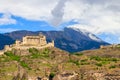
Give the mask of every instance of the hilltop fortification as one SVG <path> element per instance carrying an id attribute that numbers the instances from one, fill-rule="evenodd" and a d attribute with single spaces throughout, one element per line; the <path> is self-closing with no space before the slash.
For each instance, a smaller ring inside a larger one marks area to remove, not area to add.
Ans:
<path id="1" fill-rule="evenodd" d="M 50 47 L 54 47 L 54 40 L 52 40 L 52 42 L 47 43 L 46 39 L 46 35 L 45 37 L 44 35 L 40 33 L 38 36 L 24 36 L 22 39 L 22 41 L 18 40 L 16 40 L 14 44 L 10 45 L 5 45 L 4 50 L 1 51 L 0 54 L 2 54 L 6 51 L 9 51 L 13 49 L 25 50 L 30 48 L 34 48 L 39 49 Z"/>

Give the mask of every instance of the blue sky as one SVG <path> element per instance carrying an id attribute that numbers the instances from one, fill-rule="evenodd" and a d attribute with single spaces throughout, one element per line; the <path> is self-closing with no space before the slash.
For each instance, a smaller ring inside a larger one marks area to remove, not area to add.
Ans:
<path id="1" fill-rule="evenodd" d="M 23 30 L 36 31 L 42 30 L 47 31 L 52 30 L 56 30 L 56 28 L 48 24 L 47 22 L 43 21 L 29 20 L 26 19 L 21 17 L 15 16 L 11 16 L 11 18 L 16 20 L 16 23 L 14 24 L 8 24 L 0 25 L 1 33 L 9 32 L 19 30 Z M 3 15 L 1 12 L 0 17 L 4 15 L 4 13 Z"/>
<path id="2" fill-rule="evenodd" d="M 82 29 L 84 29 L 96 35 L 107 42 L 114 43 L 120 43 L 120 4 L 120 0 L 50 0 L 52 1 L 46 0 L 4 0 L 0 0 L 0 33 L 10 32 L 12 31 L 21 30 L 38 31 L 42 30 L 46 31 L 53 30 L 61 30 L 65 27 L 76 27 Z"/>
<path id="3" fill-rule="evenodd" d="M 78 24 L 78 22 L 76 22 L 73 20 L 66 22 L 63 23 L 56 27 L 45 21 L 39 20 L 40 21 L 36 20 L 28 20 L 21 17 L 13 16 L 11 16 L 11 18 L 16 20 L 16 23 L 14 24 L 8 24 L 0 25 L 0 28 L 1 32 L 0 33 L 12 32 L 13 31 L 21 30 L 36 31 L 47 31 L 56 30 L 60 30 L 64 29 L 64 27 L 71 25 Z M 0 17 L 1 17 L 5 14 L 3 14 L 1 12 Z"/>

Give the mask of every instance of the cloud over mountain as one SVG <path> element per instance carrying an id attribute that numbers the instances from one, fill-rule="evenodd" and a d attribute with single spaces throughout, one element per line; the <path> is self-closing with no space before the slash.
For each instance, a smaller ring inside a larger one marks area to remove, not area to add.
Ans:
<path id="1" fill-rule="evenodd" d="M 91 32 L 95 34 L 100 34 L 106 32 L 104 33 L 120 34 L 119 29 L 120 31 L 120 0 L 14 0 L 8 0 L 10 1 L 4 0 L 0 0 L 0 13 L 3 13 L 4 15 L 7 13 L 11 15 L 18 16 L 28 20 L 35 20 L 39 21 L 42 20 L 52 24 L 54 26 L 60 26 L 60 24 L 73 20 L 77 21 L 78 24 L 72 25 L 69 26 L 75 26 L 86 29 Z M 7 18 L 1 18 L 0 16 L 0 21 L 2 20 L 4 22 L 0 24 L 7 23 L 11 24 L 15 24 L 17 20 L 12 19 L 11 17 Z M 5 20 L 6 19 L 6 23 L 4 20 Z"/>
<path id="2" fill-rule="evenodd" d="M 51 23 L 55 26 L 59 26 L 63 19 L 64 13 L 64 9 L 63 9 L 65 6 L 65 2 L 66 4 L 67 0 L 60 0 L 53 10 L 52 9 L 51 13 L 53 17 L 51 21 Z"/>

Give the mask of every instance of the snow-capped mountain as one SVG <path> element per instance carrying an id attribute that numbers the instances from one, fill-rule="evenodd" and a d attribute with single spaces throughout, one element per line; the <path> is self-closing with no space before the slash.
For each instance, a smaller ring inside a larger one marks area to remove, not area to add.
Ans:
<path id="1" fill-rule="evenodd" d="M 107 45 L 109 44 L 105 42 L 100 39 L 91 33 L 85 30 L 80 29 L 76 28 L 64 28 L 64 30 L 60 31 L 39 31 L 35 32 L 29 31 L 17 31 L 9 33 L 4 34 L 10 37 L 15 40 L 17 39 L 21 40 L 23 36 L 28 35 L 38 35 L 40 32 L 43 33 L 47 38 L 48 43 L 49 41 L 54 40 L 55 42 L 55 46 L 58 48 L 71 52 L 76 52 L 84 50 L 94 49 L 99 48 L 100 45 Z"/>
<path id="2" fill-rule="evenodd" d="M 81 33 L 90 38 L 93 40 L 100 42 L 103 41 L 101 39 L 97 37 L 93 34 L 84 29 L 73 27 L 67 27 L 70 28 Z"/>

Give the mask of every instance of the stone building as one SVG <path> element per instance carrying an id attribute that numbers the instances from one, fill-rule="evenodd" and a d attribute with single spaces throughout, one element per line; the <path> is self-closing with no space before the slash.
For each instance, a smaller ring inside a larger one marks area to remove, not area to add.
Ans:
<path id="1" fill-rule="evenodd" d="M 37 46 L 43 46 L 47 44 L 46 40 L 46 36 L 45 36 L 41 34 L 37 35 L 39 36 L 27 36 L 23 37 L 23 41 L 22 45 L 27 45 L 30 46 L 28 45 Z M 18 41 L 18 43 L 19 43 L 19 42 Z"/>
<path id="2" fill-rule="evenodd" d="M 119 44 L 113 44 L 111 45 L 104 45 L 106 46 L 102 45 L 101 44 L 100 49 L 111 49 L 120 47 Z"/>
<path id="3" fill-rule="evenodd" d="M 1 53 L 0 51 L 0 54 L 2 54 L 3 50 L 5 53 L 5 51 L 9 51 L 13 49 L 26 50 L 30 48 L 34 48 L 39 49 L 50 47 L 54 47 L 54 40 L 52 40 L 52 42 L 47 43 L 46 38 L 47 37 L 42 34 L 37 35 L 39 36 L 24 36 L 22 39 L 22 41 L 16 40 L 14 44 L 10 45 L 5 45 L 4 49 L 4 51 L 3 49 Z"/>

